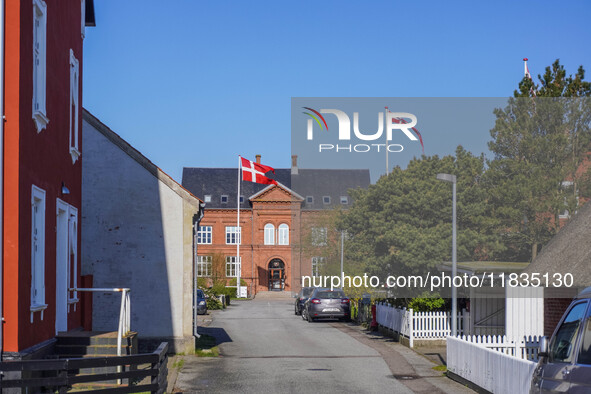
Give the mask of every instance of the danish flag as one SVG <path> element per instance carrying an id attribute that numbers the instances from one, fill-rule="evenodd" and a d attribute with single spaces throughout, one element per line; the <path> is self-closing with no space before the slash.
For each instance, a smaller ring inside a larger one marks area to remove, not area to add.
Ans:
<path id="1" fill-rule="evenodd" d="M 275 173 L 275 171 L 272 167 L 253 162 L 247 159 L 240 157 L 241 161 L 242 176 L 242 180 L 256 183 L 265 184 L 273 184 L 277 185 L 277 182 L 274 180 L 265 176 L 266 173 L 271 172 Z"/>

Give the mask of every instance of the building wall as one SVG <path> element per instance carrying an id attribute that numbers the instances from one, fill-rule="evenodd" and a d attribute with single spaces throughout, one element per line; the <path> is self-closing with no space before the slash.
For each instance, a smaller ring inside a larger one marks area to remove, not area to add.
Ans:
<path id="1" fill-rule="evenodd" d="M 242 229 L 242 241 L 240 247 L 240 254 L 242 262 L 242 279 L 246 280 L 249 295 L 253 295 L 260 291 L 268 291 L 268 267 L 271 260 L 278 258 L 284 262 L 286 278 L 285 291 L 292 291 L 295 285 L 294 280 L 292 261 L 293 246 L 295 238 L 294 219 L 299 213 L 299 203 L 295 203 L 289 193 L 277 186 L 252 201 L 252 209 L 241 209 L 240 221 Z M 225 227 L 230 226 L 236 226 L 237 216 L 237 209 L 210 209 L 206 207 L 204 216 L 201 222 L 201 226 L 212 226 L 212 244 L 199 244 L 197 253 L 201 256 L 211 256 L 218 254 L 224 257 L 236 255 L 236 245 L 227 245 Z M 277 231 L 280 224 L 287 224 L 290 230 L 289 245 L 264 245 L 264 226 L 268 223 L 272 223 Z"/>
<path id="2" fill-rule="evenodd" d="M 49 122 L 39 134 L 32 117 L 33 87 L 33 7 L 31 1 L 6 1 L 5 54 L 5 86 L 4 205 L 4 318 L 4 351 L 16 352 L 52 338 L 55 334 L 56 292 L 55 258 L 56 254 L 55 215 L 57 197 L 80 210 L 78 214 L 80 218 L 81 186 L 81 159 L 73 163 L 69 151 L 70 49 L 74 51 L 80 65 L 80 82 L 82 66 L 81 2 L 74 2 L 66 8 L 56 0 L 47 0 L 46 83 L 46 111 Z M 48 306 L 41 320 L 41 312 L 35 312 L 31 323 L 31 194 L 32 184 L 46 191 L 45 238 L 45 302 Z M 68 316 L 68 329 L 81 326 L 80 308 L 72 309 Z M 62 181 L 71 192 L 67 195 L 61 195 Z M 81 82 L 79 86 L 80 110 L 82 93 Z"/>
<path id="3" fill-rule="evenodd" d="M 192 265 L 192 238 L 186 234 L 192 231 L 192 216 L 198 213 L 198 199 L 191 197 L 193 202 L 189 203 L 164 182 L 98 131 L 85 120 L 83 124 L 85 159 L 83 171 L 83 208 L 85 215 L 82 219 L 82 258 L 83 274 L 93 274 L 94 287 L 127 287 L 131 289 L 131 328 L 139 333 L 139 338 L 168 339 L 175 338 L 181 341 L 192 335 L 192 303 L 186 298 L 191 297 Z M 120 299 L 118 294 L 96 293 L 93 302 L 93 330 L 116 330 L 119 316 Z"/>

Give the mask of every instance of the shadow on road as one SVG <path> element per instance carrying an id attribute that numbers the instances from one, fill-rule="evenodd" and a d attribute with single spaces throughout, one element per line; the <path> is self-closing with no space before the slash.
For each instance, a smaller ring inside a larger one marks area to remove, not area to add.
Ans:
<path id="1" fill-rule="evenodd" d="M 223 343 L 229 342 L 233 342 L 231 338 L 223 328 L 211 327 L 199 327 L 199 334 L 208 335 L 214 337 L 216 341 L 216 345 L 219 345 Z"/>

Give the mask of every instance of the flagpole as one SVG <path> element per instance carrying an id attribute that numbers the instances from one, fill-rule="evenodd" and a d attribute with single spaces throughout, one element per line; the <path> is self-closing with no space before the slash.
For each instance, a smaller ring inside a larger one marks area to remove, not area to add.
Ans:
<path id="1" fill-rule="evenodd" d="M 241 270 L 240 247 L 241 238 L 240 217 L 240 198 L 241 178 L 242 167 L 241 156 L 239 155 L 238 177 L 237 198 L 237 231 L 236 258 L 237 268 L 236 272 L 237 276 L 237 298 L 240 298 Z"/>
<path id="2" fill-rule="evenodd" d="M 388 134 L 386 131 L 385 135 L 386 133 L 386 175 L 390 174 L 389 173 L 388 153 Z M 387 122 L 387 118 L 389 110 L 387 105 L 385 108 L 385 123 L 388 124 Z"/>

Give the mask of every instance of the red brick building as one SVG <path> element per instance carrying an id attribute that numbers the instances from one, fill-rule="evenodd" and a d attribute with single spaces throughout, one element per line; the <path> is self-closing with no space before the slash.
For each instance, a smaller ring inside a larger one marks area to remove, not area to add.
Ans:
<path id="1" fill-rule="evenodd" d="M 359 187 L 366 188 L 370 183 L 370 175 L 368 170 L 298 169 L 297 157 L 293 157 L 292 169 L 275 169 L 277 185 L 263 185 L 242 181 L 240 201 L 240 230 L 237 231 L 237 190 L 238 168 L 184 168 L 182 185 L 206 203 L 205 212 L 199 226 L 197 253 L 198 276 L 209 277 L 216 258 L 223 259 L 225 279 L 237 277 L 237 269 L 241 268 L 241 279 L 246 281 L 249 296 L 267 290 L 298 291 L 302 275 L 316 275 L 323 258 L 302 249 L 302 236 L 312 231 L 319 235 L 321 245 L 326 234 L 326 228 L 313 229 L 311 223 L 324 212 L 337 206 L 346 207 L 352 204 L 347 190 Z M 240 260 L 236 259 L 236 243 L 240 238 Z"/>
<path id="2" fill-rule="evenodd" d="M 4 99 L 3 193 L 3 244 L 1 289 L 3 318 L 1 348 L 3 359 L 16 359 L 40 356 L 50 351 L 57 332 L 70 330 L 82 326 L 82 319 L 79 294 L 69 289 L 80 285 L 80 230 L 78 225 L 80 216 L 82 167 L 81 137 L 83 40 L 86 26 L 94 26 L 93 0 L 78 0 L 65 3 L 53 0 L 12 0 L 5 2 L 4 25 L 3 91 Z"/>

